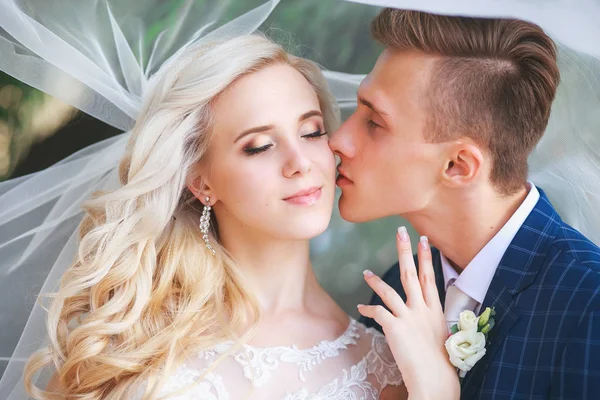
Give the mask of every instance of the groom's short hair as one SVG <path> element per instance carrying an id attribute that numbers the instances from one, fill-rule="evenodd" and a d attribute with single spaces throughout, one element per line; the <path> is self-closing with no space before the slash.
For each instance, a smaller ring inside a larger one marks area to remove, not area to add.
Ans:
<path id="1" fill-rule="evenodd" d="M 392 9 L 384 9 L 372 23 L 372 33 L 376 40 L 393 49 L 423 52 L 441 57 L 433 68 L 425 101 L 430 115 L 426 124 L 426 139 L 435 142 L 451 140 L 459 135 L 469 136 L 489 151 L 493 158 L 491 177 L 492 184 L 505 194 L 510 194 L 521 188 L 528 175 L 527 158 L 542 136 L 549 119 L 551 107 L 559 81 L 559 72 L 556 56 L 556 45 L 539 26 L 522 20 L 477 18 L 433 15 L 423 12 Z"/>

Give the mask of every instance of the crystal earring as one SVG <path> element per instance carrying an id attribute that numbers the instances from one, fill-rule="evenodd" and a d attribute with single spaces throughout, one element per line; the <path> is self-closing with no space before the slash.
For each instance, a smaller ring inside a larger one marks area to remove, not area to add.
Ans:
<path id="1" fill-rule="evenodd" d="M 200 220 L 200 230 L 203 235 L 203 239 L 209 251 L 211 251 L 214 256 L 216 253 L 210 243 L 209 238 L 208 231 L 209 233 L 210 215 L 211 206 L 210 203 L 210 198 L 206 196 L 206 205 L 204 206 Z"/>

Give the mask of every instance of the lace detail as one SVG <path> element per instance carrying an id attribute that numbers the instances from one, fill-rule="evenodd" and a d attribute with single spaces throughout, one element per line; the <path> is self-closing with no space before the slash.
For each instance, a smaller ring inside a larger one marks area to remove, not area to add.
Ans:
<path id="1" fill-rule="evenodd" d="M 233 342 L 225 342 L 215 346 L 215 347 L 209 350 L 206 350 L 198 354 L 198 358 L 204 360 L 208 361 L 212 361 L 219 355 L 229 350 L 233 344 Z"/>
<path id="2" fill-rule="evenodd" d="M 401 374 L 394 359 L 391 351 L 384 336 L 379 332 L 373 328 L 368 328 L 365 333 L 372 335 L 372 346 L 367 356 L 368 373 L 375 376 L 380 386 L 384 387 L 389 385 L 394 386 L 400 386 L 403 382 Z"/>
<path id="3" fill-rule="evenodd" d="M 384 336 L 373 329 L 369 329 L 351 318 L 348 328 L 343 335 L 332 341 L 323 341 L 309 349 L 299 349 L 295 346 L 281 346 L 269 348 L 258 348 L 247 345 L 226 355 L 217 364 L 213 364 L 217 356 L 231 350 L 232 342 L 221 344 L 201 353 L 178 368 L 158 394 L 178 400 L 225 400 L 241 398 L 268 400 L 376 400 L 387 385 L 398 386 L 402 384 L 402 379 Z"/>
<path id="4" fill-rule="evenodd" d="M 351 318 L 348 328 L 340 337 L 333 341 L 322 341 L 317 345 L 309 349 L 298 349 L 296 345 L 289 347 L 282 346 L 271 348 L 257 348 L 250 346 L 244 346 L 244 351 L 235 356 L 235 360 L 243 367 L 245 377 L 251 380 L 256 388 L 266 384 L 271 377 L 271 371 L 277 369 L 281 362 L 286 363 L 292 363 L 299 366 L 299 380 L 306 381 L 305 373 L 329 358 L 338 356 L 340 351 L 346 349 L 351 345 L 356 345 L 356 341 L 360 336 L 357 332 L 357 321 Z"/>
<path id="5" fill-rule="evenodd" d="M 350 400 L 379 399 L 379 391 L 367 381 L 367 360 L 363 359 L 359 364 L 355 365 L 350 368 L 350 373 L 346 370 L 342 370 L 343 376 L 340 382 L 337 378 L 329 384 L 325 386 L 316 394 L 309 394 L 305 388 L 291 395 L 286 396 L 283 400 Z"/>

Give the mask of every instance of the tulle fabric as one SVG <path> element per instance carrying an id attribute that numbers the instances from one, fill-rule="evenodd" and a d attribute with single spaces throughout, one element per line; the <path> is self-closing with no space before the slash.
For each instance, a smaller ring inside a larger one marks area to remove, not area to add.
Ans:
<path id="1" fill-rule="evenodd" d="M 63 272 L 71 262 L 76 249 L 76 227 L 81 218 L 80 203 L 96 190 L 114 188 L 118 184 L 116 168 L 145 92 L 157 74 L 176 63 L 179 52 L 194 42 L 251 33 L 260 28 L 278 5 L 279 1 L 232 2 L 173 0 L 158 2 L 151 0 L 92 0 L 83 2 L 72 0 L 6 0 L 0 3 L 0 69 L 30 85 L 44 91 L 125 132 L 121 135 L 93 145 L 41 172 L 0 183 L 0 374 L 6 369 L 0 381 L 0 399 L 26 399 L 21 376 L 26 358 L 43 344 L 45 335 L 45 312 L 36 302 L 38 294 L 52 292 Z M 521 18 L 540 24 L 559 44 L 559 60 L 562 79 L 546 134 L 530 158 L 531 180 L 545 190 L 563 218 L 595 242 L 600 243 L 600 85 L 600 2 L 593 0 L 555 0 L 551 2 L 530 0 L 429 1 L 405 0 L 379 0 L 375 1 L 336 2 L 336 11 L 348 7 L 364 7 L 366 15 L 373 15 L 373 6 L 390 6 L 454 15 Z M 360 271 L 366 267 L 380 273 L 395 260 L 394 232 L 399 220 L 395 218 L 358 225 L 345 223 L 335 211 L 330 228 L 313 242 L 312 255 L 318 277 L 340 304 L 350 311 L 356 303 L 367 300 L 368 289 L 363 286 Z M 364 75 L 347 73 L 351 67 L 339 71 L 325 71 L 333 91 L 346 114 L 355 107 L 355 92 Z M 177 9 L 177 17 L 167 30 L 156 28 L 156 4 Z M 226 22 L 222 16 L 233 9 L 237 14 L 237 19 Z"/>

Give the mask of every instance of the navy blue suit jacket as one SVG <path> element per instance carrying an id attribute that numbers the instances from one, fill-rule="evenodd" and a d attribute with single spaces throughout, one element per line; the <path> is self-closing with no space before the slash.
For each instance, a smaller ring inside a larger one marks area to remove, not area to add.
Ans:
<path id="1" fill-rule="evenodd" d="M 496 325 L 489 334 L 487 353 L 466 376 L 462 383 L 461 399 L 600 399 L 600 249 L 577 231 L 562 221 L 541 189 L 540 199 L 514 238 L 502 259 L 492 281 L 482 307 L 496 307 Z M 384 280 L 405 298 L 396 264 L 384 275 Z M 444 305 L 444 285 L 439 254 L 434 248 L 434 267 L 441 300 Z M 370 304 L 382 304 L 381 300 L 375 295 Z M 381 329 L 370 319 L 362 322 Z"/>

